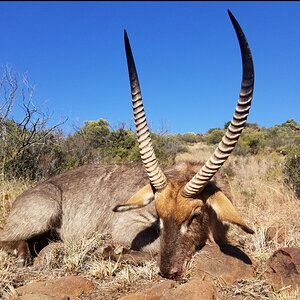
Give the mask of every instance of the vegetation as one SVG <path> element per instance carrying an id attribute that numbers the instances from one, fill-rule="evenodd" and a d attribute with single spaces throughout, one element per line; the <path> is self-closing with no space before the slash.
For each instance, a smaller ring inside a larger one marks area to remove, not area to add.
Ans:
<path id="1" fill-rule="evenodd" d="M 104 118 L 96 121 L 87 121 L 82 128 L 77 129 L 74 133 L 65 137 L 58 128 L 50 130 L 42 128 L 33 133 L 31 129 L 25 129 L 18 123 L 12 119 L 7 119 L 0 123 L 1 132 L 5 131 L 5 139 L 0 139 L 0 145 L 2 150 L 0 163 L 2 175 L 8 178 L 28 178 L 34 180 L 39 180 L 87 163 L 127 163 L 140 161 L 135 132 L 122 126 L 114 131 L 109 124 Z M 263 154 L 268 155 L 275 152 L 285 158 L 283 170 L 286 182 L 299 196 L 299 179 L 300 127 L 293 119 L 270 128 L 261 128 L 251 125 L 247 125 L 241 136 L 233 154 L 240 156 L 246 156 Z M 226 129 L 212 129 L 203 135 L 190 133 L 173 135 L 152 133 L 152 139 L 156 154 L 161 164 L 166 165 L 172 164 L 177 154 L 187 151 L 187 147 L 201 143 L 209 145 L 218 145 Z M 35 140 L 30 143 L 25 142 L 34 135 Z"/>
<path id="2" fill-rule="evenodd" d="M 122 125 L 114 130 L 105 119 L 89 121 L 66 137 L 60 129 L 61 122 L 51 127 L 48 123 L 50 117 L 33 104 L 33 89 L 25 79 L 19 80 L 10 69 L 6 68 L 0 86 L 0 228 L 4 225 L 11 204 L 15 197 L 36 182 L 75 167 L 90 163 L 115 163 L 120 164 L 140 161 L 135 132 Z M 268 128 L 260 127 L 256 124 L 247 124 L 232 155 L 220 170 L 233 196 L 233 200 L 247 221 L 256 231 L 255 235 L 243 235 L 239 229 L 232 227 L 231 232 L 232 238 L 243 246 L 245 251 L 257 261 L 259 274 L 259 267 L 278 247 L 291 246 L 300 247 L 299 201 L 300 193 L 300 125 L 294 120 L 287 120 L 285 123 Z M 84 241 L 79 245 L 62 245 L 48 260 L 43 269 L 32 272 L 27 269 L 17 270 L 13 259 L 4 252 L 0 251 L 0 297 L 7 298 L 15 293 L 14 288 L 36 278 L 48 278 L 60 276 L 66 273 L 74 273 L 98 280 L 98 288 L 105 294 L 108 288 L 117 293 L 123 290 L 133 290 L 154 280 L 158 280 L 156 265 L 154 261 L 142 266 L 138 267 L 103 260 L 97 249 L 105 245 L 105 238 L 95 236 L 89 241 Z M 161 164 L 165 166 L 187 158 L 197 161 L 205 161 L 212 153 L 217 143 L 219 143 L 229 123 L 227 122 L 224 127 L 211 129 L 205 134 L 194 133 L 176 134 L 164 134 L 152 133 L 152 139 L 156 154 Z M 283 299 L 280 291 L 275 295 L 273 291 L 267 290 L 263 299 Z M 284 233 L 279 239 L 277 235 L 272 237 L 268 236 L 269 229 L 274 227 Z M 23 115 L 18 119 L 14 117 L 16 104 L 23 108 Z M 257 292 L 247 286 L 249 299 Z M 258 278 L 257 284 L 263 286 L 264 282 Z"/>
<path id="3" fill-rule="evenodd" d="M 246 221 L 255 231 L 255 235 L 248 235 L 235 226 L 231 226 L 230 233 L 230 239 L 241 247 L 255 262 L 258 278 L 251 281 L 244 281 L 225 287 L 220 281 L 218 287 L 224 294 L 224 299 L 232 299 L 237 290 L 242 290 L 245 299 L 297 299 L 298 294 L 287 295 L 285 290 L 279 291 L 273 291 L 262 278 L 266 261 L 277 248 L 291 246 L 300 247 L 299 200 L 284 180 L 284 162 L 287 157 L 278 152 L 274 152 L 266 154 L 262 152 L 256 155 L 232 155 L 219 172 L 226 181 L 232 195 L 232 199 Z M 154 260 L 138 266 L 103 259 L 101 255 L 101 249 L 111 241 L 109 236 L 102 235 L 93 237 L 89 240 L 63 244 L 55 248 L 44 258 L 42 267 L 38 269 L 25 268 L 21 269 L 17 268 L 13 257 L 4 252 L 0 251 L 0 298 L 9 299 L 16 294 L 15 288 L 28 282 L 42 279 L 46 280 L 63 276 L 67 274 L 78 274 L 90 279 L 96 283 L 97 291 L 93 299 L 116 299 L 125 293 L 141 290 L 153 283 L 161 280 L 158 275 L 157 265 Z M 4 224 L 11 203 L 16 195 L 20 193 L 29 186 L 30 182 L 16 180 L 3 182 L 0 191 L 1 210 L 2 216 L 0 225 Z M 176 161 L 189 158 L 196 161 L 205 159 L 212 153 L 214 146 L 199 143 L 187 146 L 187 151 L 176 156 Z M 183 282 L 189 279 L 189 270 L 186 271 Z M 268 234 L 272 228 L 274 235 Z"/>
<path id="4" fill-rule="evenodd" d="M 48 125 L 50 116 L 34 105 L 34 89 L 27 78 L 18 76 L 7 66 L 0 81 L 0 178 L 5 179 L 12 179 L 19 178 L 37 181 L 87 163 L 127 163 L 140 161 L 135 132 L 129 129 L 123 124 L 118 128 L 114 130 L 105 119 L 85 122 L 84 126 L 65 137 L 59 128 L 65 121 L 62 121 L 52 127 Z M 285 123 L 268 128 L 261 128 L 255 123 L 247 124 L 234 151 L 235 155 L 243 156 L 278 153 L 284 158 L 282 170 L 285 182 L 299 197 L 299 181 L 300 125 L 294 120 L 287 120 Z M 230 122 L 226 122 L 223 129 L 219 128 L 210 129 L 206 134 L 185 133 L 172 135 L 152 133 L 152 139 L 156 154 L 160 164 L 166 165 L 172 164 L 177 154 L 187 151 L 187 147 L 201 143 L 209 145 L 215 145 L 219 143 Z M 23 113 L 15 113 L 18 107 L 23 108 Z M 20 118 L 14 118 L 17 114 Z"/>
<path id="5" fill-rule="evenodd" d="M 298 197 L 300 198 L 300 146 L 299 144 L 297 145 L 291 146 L 287 152 L 284 168 L 283 167 L 284 178 L 285 182 L 290 186 L 297 196 Z"/>

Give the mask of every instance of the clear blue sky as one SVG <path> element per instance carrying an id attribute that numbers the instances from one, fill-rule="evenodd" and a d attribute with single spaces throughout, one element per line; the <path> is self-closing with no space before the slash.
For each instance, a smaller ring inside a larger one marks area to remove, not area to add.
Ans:
<path id="1" fill-rule="evenodd" d="M 74 125 L 80 126 L 87 120 L 107 119 L 114 129 L 122 121 L 129 125 L 132 121 L 131 101 L 123 40 L 123 29 L 127 30 L 137 65 L 148 122 L 153 131 L 158 131 L 163 127 L 171 133 L 182 132 L 205 132 L 210 128 L 223 127 L 233 114 L 241 83 L 241 59 L 236 37 L 226 10 L 231 10 L 240 23 L 247 37 L 253 54 L 255 70 L 255 90 L 252 108 L 248 121 L 267 127 L 282 123 L 289 119 L 300 121 L 300 2 L 117 2 L 0 2 L 0 34 L 1 38 L 0 57 L 1 67 L 9 63 L 17 73 L 27 73 L 35 86 L 35 104 L 46 108 L 53 113 L 53 122 L 67 116 L 70 120 L 63 126 L 66 133 L 71 132 Z"/>

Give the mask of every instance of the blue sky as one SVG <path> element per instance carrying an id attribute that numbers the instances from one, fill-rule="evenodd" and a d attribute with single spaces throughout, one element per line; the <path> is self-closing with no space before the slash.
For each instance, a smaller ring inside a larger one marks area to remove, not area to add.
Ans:
<path id="1" fill-rule="evenodd" d="M 0 57 L 1 66 L 8 64 L 18 73 L 27 73 L 35 88 L 35 104 L 53 113 L 53 124 L 65 116 L 69 118 L 63 129 L 68 133 L 88 120 L 107 119 L 113 128 L 117 128 L 119 123 L 124 122 L 129 126 L 132 121 L 131 100 L 123 40 L 123 29 L 127 30 L 137 66 L 148 123 L 154 131 L 166 130 L 170 133 L 205 132 L 210 128 L 221 127 L 232 117 L 239 91 L 241 79 L 241 58 L 235 34 L 226 10 L 231 10 L 244 30 L 253 54 L 255 70 L 255 90 L 252 108 L 248 120 L 267 127 L 282 123 L 289 119 L 294 119 L 300 123 L 300 2 L 142 2 L 86 2 L 0 2 L 0 34 L 1 38 Z"/>

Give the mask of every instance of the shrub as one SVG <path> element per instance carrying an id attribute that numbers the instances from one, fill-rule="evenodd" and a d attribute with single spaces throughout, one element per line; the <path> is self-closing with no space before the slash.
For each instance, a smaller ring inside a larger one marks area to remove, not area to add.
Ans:
<path id="1" fill-rule="evenodd" d="M 152 132 L 151 137 L 151 138 L 153 142 L 154 151 L 157 158 L 162 165 L 169 165 L 174 163 L 176 154 L 183 152 L 187 150 L 183 143 L 178 140 L 175 136 L 165 135 L 161 135 L 153 133 Z"/>
<path id="2" fill-rule="evenodd" d="M 278 150 L 283 147 L 295 145 L 300 144 L 299 132 L 298 128 L 300 129 L 299 125 L 294 121 L 293 120 L 289 120 L 284 123 L 280 125 L 276 125 L 272 127 L 265 130 L 264 134 L 266 142 L 266 146 L 273 150 Z"/>
<path id="3" fill-rule="evenodd" d="M 179 140 L 186 143 L 196 143 L 200 141 L 200 135 L 196 134 L 191 132 L 191 133 L 178 134 L 177 133 L 176 138 Z"/>
<path id="4" fill-rule="evenodd" d="M 216 128 L 216 129 L 209 130 L 205 139 L 205 142 L 208 144 L 218 144 L 221 140 L 224 135 L 225 131 L 221 129 Z"/>
<path id="5" fill-rule="evenodd" d="M 246 127 L 248 128 L 245 128 L 240 137 L 236 148 L 234 153 L 238 155 L 255 154 L 256 154 L 260 151 L 265 148 L 265 142 L 264 133 L 250 127 Z"/>
<path id="6" fill-rule="evenodd" d="M 287 153 L 285 161 L 284 170 L 283 168 L 285 182 L 292 188 L 295 193 L 297 197 L 300 197 L 300 145 L 295 145 L 294 147 L 290 147 L 288 154 Z"/>

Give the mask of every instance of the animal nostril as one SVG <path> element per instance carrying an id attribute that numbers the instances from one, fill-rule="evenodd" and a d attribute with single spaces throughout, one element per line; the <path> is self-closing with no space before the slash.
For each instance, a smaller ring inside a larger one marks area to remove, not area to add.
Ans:
<path id="1" fill-rule="evenodd" d="M 179 274 L 180 273 L 177 272 L 173 273 L 169 275 L 169 279 L 175 280 L 179 278 Z"/>
<path id="2" fill-rule="evenodd" d="M 180 273 L 177 268 L 172 268 L 170 271 L 166 272 L 161 272 L 160 270 L 159 275 L 160 275 L 165 278 L 172 279 L 174 280 L 180 277 Z"/>

